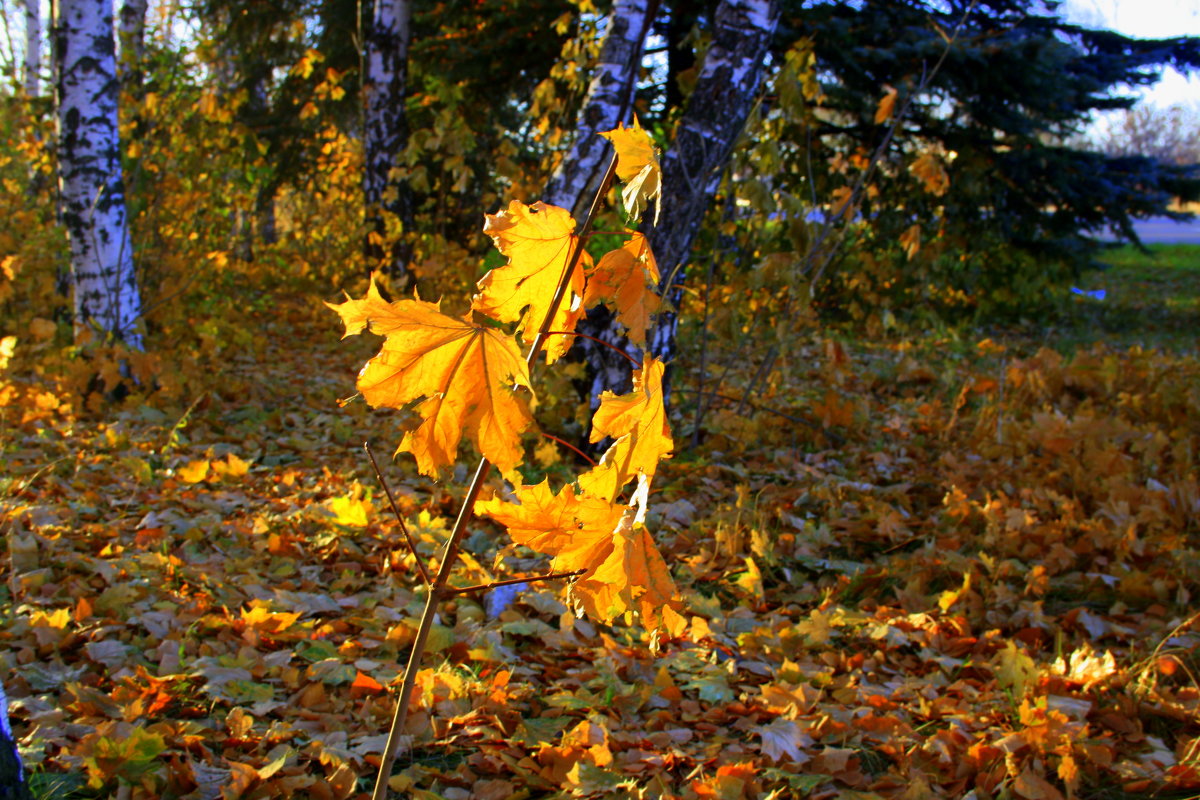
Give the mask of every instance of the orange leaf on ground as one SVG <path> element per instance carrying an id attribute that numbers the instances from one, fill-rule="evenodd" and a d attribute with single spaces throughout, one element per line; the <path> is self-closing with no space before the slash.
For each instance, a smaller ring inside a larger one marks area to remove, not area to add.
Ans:
<path id="1" fill-rule="evenodd" d="M 412 452 L 422 473 L 435 477 L 441 469 L 455 464 L 458 446 L 465 431 L 483 454 L 506 474 L 522 461 L 520 435 L 533 423 L 528 401 L 513 392 L 519 386 L 530 388 L 528 369 L 514 340 L 497 330 L 442 314 L 437 304 L 411 299 L 384 304 L 373 285 L 366 299 L 329 306 L 342 316 L 349 336 L 369 324 L 371 331 L 387 336 L 382 349 L 359 373 L 357 387 L 371 407 L 401 408 L 412 401 L 423 399 L 416 408 L 423 421 L 416 429 L 406 433 L 397 451 Z"/>
<path id="2" fill-rule="evenodd" d="M 502 254 L 509 258 L 508 265 L 490 270 L 478 283 L 479 292 L 473 299 L 473 309 L 502 322 L 520 321 L 519 329 L 525 342 L 530 343 L 535 339 L 578 240 L 574 234 L 575 222 L 567 210 L 539 202 L 529 206 L 513 200 L 507 209 L 497 214 L 487 215 L 484 228 Z M 572 332 L 583 314 L 581 300 L 584 288 L 583 259 L 573 269 L 568 291 L 555 313 L 550 330 Z M 570 348 L 571 337 L 551 336 L 546 344 L 546 363 L 552 363 Z"/>
<path id="3" fill-rule="evenodd" d="M 360 689 L 370 693 L 376 693 L 383 692 L 385 687 L 381 683 L 365 673 L 357 671 L 356 676 L 351 685 L 351 689 Z"/>

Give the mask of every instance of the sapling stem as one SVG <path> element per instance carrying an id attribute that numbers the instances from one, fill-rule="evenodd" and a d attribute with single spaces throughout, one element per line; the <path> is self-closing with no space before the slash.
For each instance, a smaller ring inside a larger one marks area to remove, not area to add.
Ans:
<path id="1" fill-rule="evenodd" d="M 406 722 L 417 676 L 439 603 L 459 592 L 447 586 L 450 574 L 457 560 L 460 545 L 472 516 L 475 503 L 491 468 L 490 460 L 481 458 L 446 545 L 440 566 L 430 586 L 426 604 L 412 646 L 371 800 L 387 800 L 388 784 Z M 568 290 L 575 270 L 578 266 L 588 237 L 608 187 L 615 175 L 617 159 L 615 150 L 606 172 L 595 194 L 568 261 L 544 318 L 526 356 L 526 362 L 531 371 L 550 332 L 554 317 Z"/>

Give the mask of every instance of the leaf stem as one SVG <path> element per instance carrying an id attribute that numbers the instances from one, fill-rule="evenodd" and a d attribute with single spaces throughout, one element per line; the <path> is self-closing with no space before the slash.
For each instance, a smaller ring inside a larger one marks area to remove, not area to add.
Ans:
<path id="1" fill-rule="evenodd" d="M 557 443 L 571 450 L 584 459 L 592 466 L 597 466 L 597 462 L 584 452 L 569 442 L 557 436 L 540 431 L 540 435 Z"/>
<path id="2" fill-rule="evenodd" d="M 372 451 L 369 442 L 364 442 L 363 446 L 370 460 L 378 480 L 382 487 L 389 501 L 392 510 L 396 519 L 399 524 L 408 548 L 427 587 L 432 584 L 431 578 L 416 548 L 415 542 L 409 532 L 392 493 L 383 475 Z"/>
<path id="3" fill-rule="evenodd" d="M 579 568 L 578 570 L 547 574 L 535 576 L 505 579 L 488 583 L 458 588 L 451 588 L 447 590 L 447 594 L 455 595 L 492 589 L 504 586 L 524 584 L 539 581 L 546 581 L 577 577 L 588 570 Z"/>
<path id="4" fill-rule="evenodd" d="M 480 461 L 445 547 L 441 563 L 430 587 L 426 605 L 412 646 L 372 796 L 372 800 L 387 800 L 388 785 L 405 725 L 420 666 L 439 603 L 456 592 L 447 586 L 450 573 L 457 561 L 460 544 L 472 516 L 475 503 L 492 466 L 485 456 Z M 573 250 L 542 323 L 526 357 L 527 365 L 532 369 L 548 335 L 555 315 L 569 287 L 571 279 L 584 251 L 583 244 L 592 227 L 608 187 L 615 175 L 617 159 L 615 150 L 576 240 Z"/>
<path id="5" fill-rule="evenodd" d="M 565 331 L 548 331 L 546 335 L 557 335 L 576 336 L 587 339 L 609 348 L 626 359 L 633 365 L 635 369 L 639 366 L 634 358 L 619 348 L 612 344 L 590 335 L 577 332 Z"/>

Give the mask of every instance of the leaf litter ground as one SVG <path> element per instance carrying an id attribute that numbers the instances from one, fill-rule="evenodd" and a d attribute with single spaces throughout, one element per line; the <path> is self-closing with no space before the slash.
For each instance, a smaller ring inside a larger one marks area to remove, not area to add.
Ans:
<path id="1" fill-rule="evenodd" d="M 1113 315 L 1080 302 L 1070 326 L 1053 334 L 1072 343 L 1069 357 L 1018 331 L 936 341 L 841 342 L 816 336 L 780 361 L 752 400 L 807 423 L 712 410 L 703 444 L 662 465 L 649 523 L 684 595 L 689 630 L 652 657 L 637 629 L 605 628 L 576 617 L 553 586 L 479 598 L 464 596 L 446 607 L 434 632 L 394 789 L 424 798 L 593 797 L 1171 797 L 1200 791 L 1200 624 L 1194 615 L 1200 570 L 1200 372 L 1193 339 L 1162 351 L 1093 345 Z M 5 592 L 0 657 L 17 735 L 41 797 L 352 798 L 367 793 L 392 712 L 386 689 L 398 676 L 423 603 L 418 576 L 361 451 L 362 440 L 394 441 L 397 415 L 338 404 L 357 354 L 314 304 L 255 318 L 262 334 L 188 410 L 132 406 L 104 418 L 77 415 L 47 387 L 14 378 L 3 390 Z M 463 481 L 437 486 L 400 461 L 386 468 L 422 557 L 432 561 L 447 531 Z M 463 584 L 539 571 L 546 565 L 519 547 L 497 553 L 498 532 L 483 520 L 468 543 Z M 690 419 L 673 420 L 682 442 Z"/>

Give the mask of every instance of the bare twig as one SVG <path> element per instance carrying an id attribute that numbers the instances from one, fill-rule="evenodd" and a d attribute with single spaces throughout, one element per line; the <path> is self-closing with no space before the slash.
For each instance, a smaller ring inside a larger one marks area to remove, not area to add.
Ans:
<path id="1" fill-rule="evenodd" d="M 557 443 L 569 449 L 590 463 L 591 466 L 596 466 L 597 462 L 587 454 L 571 443 L 557 436 L 544 432 L 540 432 L 540 435 Z"/>
<path id="2" fill-rule="evenodd" d="M 635 359 L 627 353 L 612 344 L 593 336 L 577 332 L 561 331 L 547 331 L 547 335 L 556 335 L 575 336 L 587 339 L 604 346 L 619 354 L 630 362 L 636 370 L 638 365 Z"/>
<path id="3" fill-rule="evenodd" d="M 572 578 L 583 574 L 587 569 L 579 569 L 573 571 L 550 573 L 543 575 L 499 580 L 484 584 L 463 587 L 447 588 L 446 593 L 452 595 L 464 594 L 479 591 L 488 590 L 504 586 L 524 584 L 539 581 L 546 581 Z"/>
<path id="4" fill-rule="evenodd" d="M 427 586 L 432 584 L 431 578 L 416 548 L 416 544 L 409 532 L 392 493 L 373 454 L 369 442 L 364 442 L 363 446 L 370 460 L 376 475 L 388 499 L 395 517 L 400 527 L 409 550 L 424 581 Z"/>

